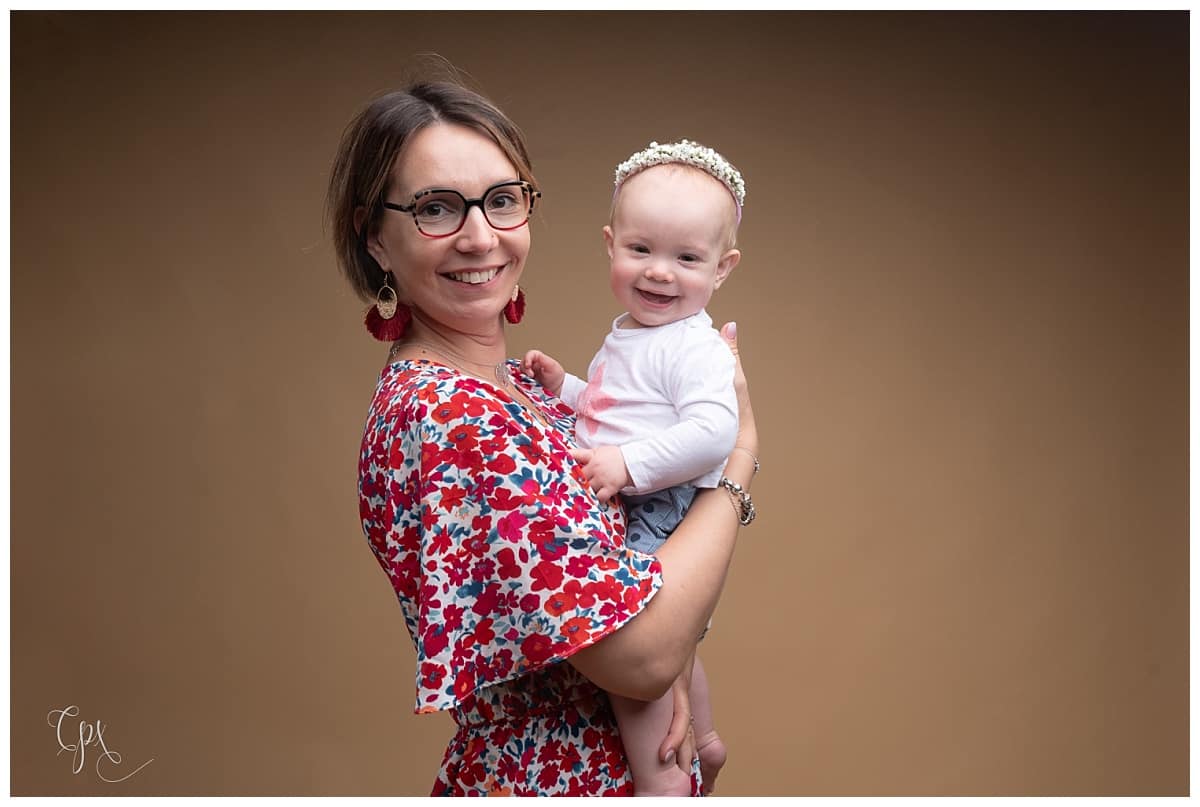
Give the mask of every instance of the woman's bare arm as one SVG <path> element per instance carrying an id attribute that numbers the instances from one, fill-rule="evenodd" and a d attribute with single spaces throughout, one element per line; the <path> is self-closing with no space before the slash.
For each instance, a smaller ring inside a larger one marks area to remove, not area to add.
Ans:
<path id="1" fill-rule="evenodd" d="M 732 555 L 739 526 L 737 514 L 730 495 L 723 487 L 698 492 L 684 520 L 656 554 L 662 567 L 663 585 L 643 611 L 614 633 L 569 658 L 570 663 L 602 689 L 636 699 L 653 700 L 665 693 L 682 671 L 717 604 Z M 758 454 L 758 437 L 745 378 L 739 358 L 734 376 L 739 406 L 739 431 L 735 449 L 725 466 L 724 475 L 748 491 L 755 470 L 752 455 Z M 721 330 L 737 356 L 736 339 L 730 339 L 727 326 Z"/>

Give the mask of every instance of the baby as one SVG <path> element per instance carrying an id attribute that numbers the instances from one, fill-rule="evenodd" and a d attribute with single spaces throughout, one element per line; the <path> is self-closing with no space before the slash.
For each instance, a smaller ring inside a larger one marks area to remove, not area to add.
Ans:
<path id="1" fill-rule="evenodd" d="M 610 224 L 602 229 L 611 265 L 611 288 L 627 311 L 618 317 L 589 367 L 587 383 L 567 373 L 557 361 L 535 349 L 526 354 L 522 369 L 577 410 L 577 459 L 601 502 L 621 493 L 628 512 L 626 545 L 653 554 L 681 521 L 699 488 L 716 487 L 738 431 L 737 406 L 733 386 L 734 358 L 703 308 L 739 262 L 740 252 L 734 247 L 745 191 L 742 175 L 717 152 L 686 140 L 664 145 L 654 143 L 617 167 Z M 674 710 L 670 692 L 657 702 L 643 703 L 616 696 L 611 698 L 638 795 L 690 795 L 690 779 L 672 762 L 659 759 L 658 748 L 670 725 Z M 714 730 L 706 677 L 698 658 L 694 662 L 690 697 L 705 792 L 726 760 L 726 749 Z"/>

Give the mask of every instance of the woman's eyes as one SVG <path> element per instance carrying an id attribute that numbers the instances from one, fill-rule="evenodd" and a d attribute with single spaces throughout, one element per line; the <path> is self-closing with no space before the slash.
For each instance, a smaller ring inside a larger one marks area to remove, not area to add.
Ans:
<path id="1" fill-rule="evenodd" d="M 488 202 L 490 208 L 496 210 L 503 210 L 510 209 L 518 205 L 518 201 L 515 195 L 508 193 L 500 193 L 489 197 Z"/>
<path id="2" fill-rule="evenodd" d="M 455 200 L 444 198 L 433 198 L 418 202 L 416 212 L 418 217 L 424 220 L 429 220 L 456 215 L 461 205 Z"/>

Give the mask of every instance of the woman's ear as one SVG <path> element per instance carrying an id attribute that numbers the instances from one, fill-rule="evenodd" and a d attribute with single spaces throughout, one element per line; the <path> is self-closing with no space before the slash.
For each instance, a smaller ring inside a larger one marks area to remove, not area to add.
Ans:
<path id="1" fill-rule="evenodd" d="M 714 289 L 719 288 L 728 276 L 740 261 L 740 251 L 736 249 L 731 249 L 722 255 L 717 265 L 716 276 L 714 283 Z"/>
<path id="2" fill-rule="evenodd" d="M 379 241 L 377 234 L 367 233 L 364 238 L 363 233 L 367 211 L 365 207 L 360 206 L 355 209 L 354 218 L 354 226 L 357 234 L 363 241 L 368 252 L 385 273 L 391 271 L 387 259 L 387 254 Z"/>

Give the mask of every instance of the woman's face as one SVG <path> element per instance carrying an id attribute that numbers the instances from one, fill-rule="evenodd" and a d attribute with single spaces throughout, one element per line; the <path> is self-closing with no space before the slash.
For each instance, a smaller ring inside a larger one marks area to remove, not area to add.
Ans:
<path id="1" fill-rule="evenodd" d="M 496 230 L 487 222 L 479 206 L 472 206 L 459 232 L 439 239 L 420 233 L 411 214 L 386 209 L 378 233 L 368 239 L 368 250 L 383 269 L 393 273 L 400 299 L 413 309 L 414 316 L 432 327 L 478 336 L 493 334 L 501 328 L 500 316 L 518 282 L 531 244 L 528 224 L 512 230 Z M 437 123 L 426 127 L 411 138 L 394 163 L 385 201 L 408 206 L 418 191 L 436 188 L 457 190 L 467 199 L 479 198 L 492 184 L 519 179 L 516 168 L 494 142 L 472 129 L 458 125 Z"/>

